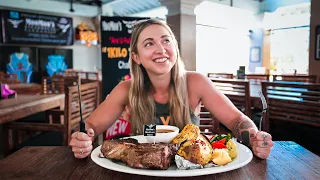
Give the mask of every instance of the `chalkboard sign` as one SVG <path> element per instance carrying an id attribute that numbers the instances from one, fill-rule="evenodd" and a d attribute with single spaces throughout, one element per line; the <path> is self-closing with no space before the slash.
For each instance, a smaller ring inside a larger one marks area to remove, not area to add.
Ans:
<path id="1" fill-rule="evenodd" d="M 73 28 L 72 19 L 67 17 L 52 16 L 30 13 L 23 12 L 10 10 L 2 10 L 1 14 L 2 30 L 2 38 L 3 43 L 8 44 L 28 44 L 51 45 L 73 45 Z"/>
<path id="2" fill-rule="evenodd" d="M 130 74 L 129 65 L 129 61 L 128 63 L 130 53 L 129 50 L 133 25 L 142 19 L 146 19 L 147 18 L 135 17 L 111 17 L 101 16 L 101 48 L 102 70 L 102 86 L 103 98 L 105 98 L 120 81 Z"/>
<path id="3" fill-rule="evenodd" d="M 148 125 L 144 125 L 144 136 L 156 136 L 156 125 L 154 124 L 146 124 Z"/>

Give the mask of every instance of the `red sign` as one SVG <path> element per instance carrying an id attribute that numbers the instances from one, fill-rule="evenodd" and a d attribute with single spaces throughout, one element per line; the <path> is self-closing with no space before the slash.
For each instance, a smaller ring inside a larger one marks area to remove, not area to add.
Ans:
<path id="1" fill-rule="evenodd" d="M 118 118 L 114 124 L 105 132 L 104 139 L 106 140 L 121 136 L 129 136 L 130 132 L 131 132 L 130 127 L 130 122 L 121 118 Z"/>

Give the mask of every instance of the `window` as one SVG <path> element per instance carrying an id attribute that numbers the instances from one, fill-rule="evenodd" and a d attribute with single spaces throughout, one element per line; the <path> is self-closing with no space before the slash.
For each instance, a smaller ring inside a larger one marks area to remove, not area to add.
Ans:
<path id="1" fill-rule="evenodd" d="M 248 35 L 248 31 L 232 28 L 227 29 L 207 26 L 201 25 L 197 25 L 197 40 L 196 44 L 197 48 L 197 62 L 196 66 L 198 71 L 206 75 L 209 72 L 224 72 L 236 74 L 236 73 L 240 66 L 244 66 L 248 67 L 249 61 L 250 39 Z"/>
<path id="2" fill-rule="evenodd" d="M 283 29 L 275 30 L 271 31 L 270 54 L 270 67 L 273 72 L 277 74 L 291 74 L 295 72 L 295 71 L 300 74 L 308 74 L 309 54 L 309 33 L 310 27 L 300 27 L 298 28 Z"/>

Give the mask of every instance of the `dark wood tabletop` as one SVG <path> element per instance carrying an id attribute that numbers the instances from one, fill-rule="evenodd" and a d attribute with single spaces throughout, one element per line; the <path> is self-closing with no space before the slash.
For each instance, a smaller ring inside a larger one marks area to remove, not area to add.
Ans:
<path id="1" fill-rule="evenodd" d="M 26 117 L 33 114 L 61 106 L 64 104 L 64 99 L 65 95 L 63 94 L 54 94 L 50 95 L 39 94 L 35 95 L 19 95 L 15 98 L 6 99 L 0 100 L 0 124 L 1 124 L 16 120 L 20 118 Z"/>
<path id="2" fill-rule="evenodd" d="M 93 162 L 90 157 L 85 159 L 78 159 L 74 158 L 70 147 L 48 147 L 25 147 L 17 152 L 0 161 L 0 179 L 87 179 L 106 179 L 111 180 L 115 179 L 119 180 L 136 179 L 164 179 L 163 177 L 143 176 L 123 173 L 110 170 L 101 167 Z M 307 150 L 301 146 L 293 142 L 287 141 L 276 141 L 270 156 L 267 160 L 262 160 L 254 157 L 250 163 L 241 168 L 227 172 L 216 174 L 192 177 L 170 178 L 168 179 L 206 180 L 219 179 L 295 179 L 320 180 L 320 157 Z"/>
<path id="3" fill-rule="evenodd" d="M 33 83 L 19 83 L 17 84 L 8 84 L 9 88 L 13 90 L 15 90 L 18 95 L 21 94 L 40 94 L 41 92 L 41 84 Z"/>

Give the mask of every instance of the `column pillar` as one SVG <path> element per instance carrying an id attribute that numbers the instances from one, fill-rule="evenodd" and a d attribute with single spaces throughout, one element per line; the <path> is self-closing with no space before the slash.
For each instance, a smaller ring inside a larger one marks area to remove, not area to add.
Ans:
<path id="1" fill-rule="evenodd" d="M 311 13 L 310 22 L 310 35 L 309 58 L 309 71 L 308 73 L 312 75 L 316 75 L 320 76 L 320 60 L 316 60 L 315 53 L 316 55 L 316 43 L 317 39 L 316 34 L 316 26 L 320 24 L 320 1 L 314 0 L 312 0 L 311 3 L 311 10 L 310 15 Z M 319 76 L 319 80 L 320 82 L 320 78 Z"/>
<path id="2" fill-rule="evenodd" d="M 181 55 L 184 62 L 187 70 L 194 71 L 196 70 L 196 16 L 194 13 L 194 8 L 204 0 L 160 0 L 161 4 L 167 7 L 168 11 L 167 22 L 173 31 L 177 39 Z"/>

